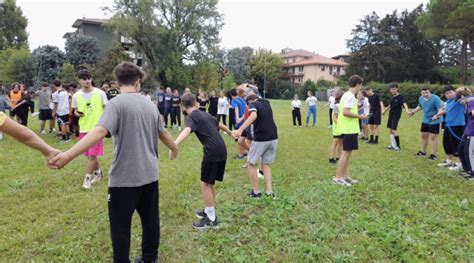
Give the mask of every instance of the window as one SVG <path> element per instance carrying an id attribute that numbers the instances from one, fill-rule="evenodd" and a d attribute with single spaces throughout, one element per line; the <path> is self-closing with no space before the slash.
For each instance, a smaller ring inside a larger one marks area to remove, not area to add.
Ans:
<path id="1" fill-rule="evenodd" d="M 341 68 L 339 67 L 337 67 L 337 73 L 340 74 L 340 72 Z"/>
<path id="2" fill-rule="evenodd" d="M 299 72 L 303 72 L 304 68 L 303 66 L 300 66 L 298 69 Z"/>
<path id="3" fill-rule="evenodd" d="M 333 66 L 329 66 L 329 74 L 332 75 L 333 70 Z"/>
<path id="4" fill-rule="evenodd" d="M 325 71 L 325 65 L 321 65 L 320 67 L 321 71 Z"/>

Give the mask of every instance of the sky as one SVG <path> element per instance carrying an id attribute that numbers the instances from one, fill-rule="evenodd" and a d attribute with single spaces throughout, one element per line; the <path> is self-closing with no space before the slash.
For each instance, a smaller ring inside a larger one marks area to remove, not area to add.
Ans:
<path id="1" fill-rule="evenodd" d="M 400 11 L 407 9 L 411 10 L 422 4 L 426 4 L 428 0 L 407 0 L 393 1 L 389 0 L 369 1 L 339 0 L 326 1 L 310 0 L 301 1 L 259 0 L 255 1 L 247 0 L 220 0 L 218 6 L 219 11 L 224 15 L 224 26 L 221 32 L 221 47 L 227 49 L 246 46 L 270 49 L 275 52 L 280 52 L 282 48 L 305 49 L 329 57 L 346 53 L 346 39 L 350 38 L 351 31 L 354 27 L 364 16 L 374 11 L 381 17 L 392 12 L 396 9 Z M 101 9 L 113 5 L 113 0 L 81 0 L 17 0 L 17 4 L 21 7 L 28 20 L 29 45 L 31 50 L 39 46 L 49 44 L 64 49 L 64 39 L 62 38 L 65 33 L 74 31 L 72 25 L 78 18 L 107 18 L 111 16 Z"/>

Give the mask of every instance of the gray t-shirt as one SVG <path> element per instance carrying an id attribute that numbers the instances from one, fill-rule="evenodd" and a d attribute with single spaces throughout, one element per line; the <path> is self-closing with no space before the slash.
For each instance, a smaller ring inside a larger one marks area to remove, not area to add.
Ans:
<path id="1" fill-rule="evenodd" d="M 156 106 L 150 100 L 138 93 L 122 93 L 121 95 L 108 102 L 104 112 L 97 126 L 101 126 L 108 130 L 111 136 L 114 136 L 114 157 L 109 172 L 109 187 L 137 187 L 157 181 L 159 171 L 157 166 L 159 133 L 164 130 L 160 115 Z"/>
<path id="2" fill-rule="evenodd" d="M 45 91 L 42 90 L 38 91 L 38 97 L 39 109 L 41 110 L 50 109 L 51 96 L 51 92 L 49 91 Z"/>

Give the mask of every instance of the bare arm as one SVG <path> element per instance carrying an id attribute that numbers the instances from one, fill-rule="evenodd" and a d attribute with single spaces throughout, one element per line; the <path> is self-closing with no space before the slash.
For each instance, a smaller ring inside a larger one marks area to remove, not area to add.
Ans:
<path id="1" fill-rule="evenodd" d="M 257 118 L 257 112 L 251 112 L 250 116 L 247 119 L 237 131 L 238 135 L 240 136 L 244 130 L 252 124 Z"/>
<path id="2" fill-rule="evenodd" d="M 392 107 L 390 105 L 386 107 L 385 108 L 383 111 L 383 115 L 385 115 L 385 113 Z"/>
<path id="3" fill-rule="evenodd" d="M 177 146 L 178 145 L 183 141 L 190 135 L 192 131 L 191 132 L 191 128 L 187 127 L 185 127 L 174 142 Z"/>
<path id="4" fill-rule="evenodd" d="M 161 142 L 166 145 L 169 149 L 177 154 L 179 149 L 177 144 L 174 141 L 170 134 L 166 130 L 162 130 L 159 134 L 159 138 Z"/>
<path id="5" fill-rule="evenodd" d="M 414 115 L 416 113 L 421 110 L 421 107 L 418 105 L 413 111 L 409 112 L 410 117 Z"/>
<path id="6" fill-rule="evenodd" d="M 219 129 L 223 130 L 225 132 L 230 136 L 233 138 L 235 137 L 232 135 L 232 131 L 225 125 L 224 125 L 221 123 L 219 123 Z"/>
<path id="7" fill-rule="evenodd" d="M 405 110 L 408 115 L 409 113 L 409 109 L 407 104 L 405 102 L 403 105 Z"/>
<path id="8" fill-rule="evenodd" d="M 351 108 L 343 108 L 343 114 L 345 117 L 361 119 L 363 120 L 368 118 L 369 117 L 365 115 L 361 115 L 355 114 L 351 112 Z"/>
<path id="9" fill-rule="evenodd" d="M 382 101 L 380 101 L 380 105 L 382 113 L 383 112 L 385 112 L 385 107 Z"/>

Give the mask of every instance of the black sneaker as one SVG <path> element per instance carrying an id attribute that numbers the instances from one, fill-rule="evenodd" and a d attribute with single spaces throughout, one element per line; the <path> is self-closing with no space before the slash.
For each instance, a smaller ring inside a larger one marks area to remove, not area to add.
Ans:
<path id="1" fill-rule="evenodd" d="M 261 193 L 255 193 L 252 189 L 252 191 L 248 193 L 248 196 L 254 198 L 259 198 L 261 197 Z"/>
<path id="2" fill-rule="evenodd" d="M 367 144 L 373 144 L 374 142 L 374 141 L 369 139 L 369 140 L 366 141 Z"/>
<path id="3" fill-rule="evenodd" d="M 156 263 L 157 261 L 158 260 L 148 261 L 143 261 L 141 256 L 139 257 L 137 256 L 136 258 L 135 256 L 134 263 Z"/>
<path id="4" fill-rule="evenodd" d="M 234 159 L 239 160 L 241 160 L 245 158 L 245 155 L 236 155 L 234 158 Z"/>
<path id="5" fill-rule="evenodd" d="M 420 151 L 416 153 L 415 156 L 425 156 L 428 154 L 421 152 L 423 151 Z"/>
<path id="6" fill-rule="evenodd" d="M 204 210 L 200 211 L 196 211 L 196 212 L 195 214 L 198 219 L 202 219 L 206 217 L 207 217 L 207 215 Z"/>
<path id="7" fill-rule="evenodd" d="M 338 163 L 337 162 L 336 159 L 330 158 L 329 161 L 329 163 L 334 164 Z"/>
<path id="8" fill-rule="evenodd" d="M 437 160 L 437 156 L 433 154 L 430 154 L 429 158 L 428 156 L 428 160 L 435 161 L 433 160 Z"/>
<path id="9" fill-rule="evenodd" d="M 214 228 L 218 226 L 217 216 L 216 219 L 213 221 L 211 221 L 206 215 L 206 217 L 195 223 L 193 223 L 193 227 L 196 229 L 201 230 L 205 230 L 210 228 Z"/>

